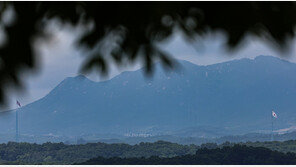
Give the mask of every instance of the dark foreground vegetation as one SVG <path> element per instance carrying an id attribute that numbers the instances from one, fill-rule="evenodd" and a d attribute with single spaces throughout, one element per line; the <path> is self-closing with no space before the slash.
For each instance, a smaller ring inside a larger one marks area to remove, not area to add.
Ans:
<path id="1" fill-rule="evenodd" d="M 254 142 L 240 143 L 237 145 L 228 142 L 218 145 L 214 143 L 210 143 L 199 145 L 183 145 L 162 141 L 151 143 L 142 143 L 134 145 L 121 144 L 92 143 L 73 145 L 69 145 L 62 143 L 47 143 L 41 144 L 19 143 L 11 142 L 4 144 L 0 144 L 0 164 L 71 164 L 75 163 L 104 164 L 138 164 L 136 163 L 143 164 L 175 164 L 187 164 L 191 163 L 195 164 L 249 164 L 295 164 L 296 142 L 294 139 L 289 141 L 281 142 Z M 235 152 L 239 152 L 241 149 L 241 154 L 234 154 Z M 246 145 L 243 147 L 239 147 L 239 145 Z"/>
<path id="2" fill-rule="evenodd" d="M 222 148 L 210 149 L 204 148 L 197 150 L 196 154 L 192 155 L 186 155 L 169 158 L 162 158 L 155 156 L 147 158 L 142 157 L 140 158 L 121 158 L 117 157 L 111 158 L 106 158 L 100 157 L 91 159 L 85 162 L 79 164 L 88 165 L 197 165 L 195 164 L 202 165 L 238 165 L 242 164 L 247 165 L 267 165 L 278 164 L 276 165 L 285 164 L 287 165 L 292 164 L 296 164 L 296 153 L 287 153 L 287 154 L 276 151 L 272 151 L 269 149 L 261 147 L 251 147 L 239 144 L 232 146 L 226 146 Z"/>
<path id="3" fill-rule="evenodd" d="M 68 145 L 61 143 L 48 143 L 40 144 L 20 143 L 10 142 L 6 144 L 0 144 L 0 163 L 5 164 L 70 164 L 82 162 L 89 160 L 90 158 L 94 158 L 100 156 L 108 158 L 113 157 L 148 157 L 152 156 L 169 157 L 179 156 L 189 154 L 194 154 L 199 147 L 195 145 L 190 145 L 190 146 L 167 142 L 161 141 L 151 143 L 141 143 L 136 145 L 120 144 L 92 143 L 83 144 L 75 145 Z"/>

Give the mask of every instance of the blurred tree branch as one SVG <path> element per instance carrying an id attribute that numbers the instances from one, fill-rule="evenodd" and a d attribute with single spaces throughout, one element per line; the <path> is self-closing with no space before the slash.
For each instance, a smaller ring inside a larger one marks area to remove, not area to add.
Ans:
<path id="1" fill-rule="evenodd" d="M 77 47 L 84 47 L 94 51 L 88 57 L 81 68 L 84 73 L 96 67 L 103 74 L 108 73 L 108 62 L 110 58 L 120 65 L 125 61 L 133 62 L 137 59 L 141 59 L 145 66 L 148 74 L 152 72 L 152 65 L 154 60 L 160 60 L 164 66 L 171 68 L 174 66 L 174 61 L 170 58 L 168 54 L 158 49 L 154 44 L 168 39 L 172 34 L 175 27 L 184 33 L 189 41 L 193 41 L 197 35 L 203 36 L 207 31 L 220 30 L 224 31 L 228 36 L 228 45 L 231 49 L 237 47 L 246 34 L 251 34 L 261 37 L 267 38 L 278 45 L 280 49 L 284 50 L 288 40 L 295 36 L 294 28 L 296 23 L 296 13 L 295 2 L 2 2 L 0 8 L 0 15 L 3 16 L 3 12 L 10 6 L 12 6 L 16 15 L 14 23 L 10 25 L 6 25 L 2 16 L 1 25 L 5 32 L 7 39 L 6 43 L 0 49 L 0 99 L 3 103 L 5 99 L 5 86 L 9 85 L 22 86 L 18 74 L 25 69 L 34 69 L 36 65 L 35 58 L 36 56 L 32 49 L 32 43 L 34 39 L 42 37 L 45 41 L 48 37 L 44 30 L 48 19 L 58 18 L 64 23 L 70 23 L 75 26 L 81 21 L 85 24 L 92 22 L 94 26 L 93 30 L 85 33 L 78 42 Z M 105 47 L 99 47 L 111 41 L 107 53 Z"/>

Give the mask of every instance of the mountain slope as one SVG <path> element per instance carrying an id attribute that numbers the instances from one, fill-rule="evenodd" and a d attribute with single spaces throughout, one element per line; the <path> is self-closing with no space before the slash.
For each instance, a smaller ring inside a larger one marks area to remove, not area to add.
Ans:
<path id="1" fill-rule="evenodd" d="M 172 133 L 179 129 L 194 127 L 218 127 L 222 129 L 220 135 L 232 133 L 243 133 L 262 130 L 269 130 L 271 122 L 271 109 L 275 109 L 280 118 L 275 122 L 275 128 L 286 128 L 296 123 L 294 110 L 296 106 L 294 99 L 296 99 L 296 64 L 273 57 L 267 56 L 259 56 L 254 59 L 243 59 L 206 66 L 198 66 L 185 61 L 180 61 L 182 68 L 178 71 L 164 72 L 157 63 L 154 76 L 149 79 L 144 77 L 142 70 L 130 72 L 125 72 L 110 80 L 102 82 L 94 82 L 82 76 L 67 78 L 43 98 L 20 109 L 20 129 L 22 133 L 33 134 L 76 135 L 98 133 L 112 133 L 116 134 L 137 133 L 144 133 L 155 134 Z M 4 132 L 14 132 L 14 111 L 0 118 L 0 130 Z"/>

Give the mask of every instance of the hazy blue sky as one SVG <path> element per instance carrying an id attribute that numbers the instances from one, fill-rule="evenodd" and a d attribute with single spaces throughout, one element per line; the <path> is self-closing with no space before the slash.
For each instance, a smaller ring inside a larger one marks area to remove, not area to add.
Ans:
<path id="1" fill-rule="evenodd" d="M 19 99 L 24 105 L 34 101 L 44 96 L 65 78 L 71 76 L 76 76 L 85 54 L 82 50 L 78 50 L 74 45 L 74 41 L 81 34 L 81 27 L 73 27 L 69 26 L 63 27 L 56 27 L 54 26 L 49 29 L 53 32 L 54 36 L 50 41 L 45 42 L 37 41 L 35 45 L 36 51 L 39 55 L 40 67 L 39 72 L 34 74 L 30 73 L 25 73 L 23 76 L 26 87 L 25 92 L 12 92 L 10 99 L 10 108 L 15 108 L 15 99 Z M 199 39 L 193 44 L 189 44 L 183 39 L 181 34 L 177 33 L 169 40 L 164 44 L 159 45 L 177 59 L 183 59 L 199 65 L 205 65 L 228 61 L 233 59 L 248 58 L 253 58 L 259 55 L 265 55 L 280 56 L 281 54 L 272 47 L 253 37 L 248 37 L 245 43 L 238 51 L 231 53 L 227 52 L 224 46 L 226 37 L 220 32 L 213 32 Z M 134 70 L 140 68 L 139 64 L 127 69 L 120 69 L 112 68 L 110 78 L 125 70 Z M 292 47 L 291 51 L 284 54 L 285 58 L 296 63 L 296 56 L 291 56 L 296 54 L 296 48 Z M 99 76 L 93 74 L 88 76 L 90 79 L 98 81 L 99 80 Z M 295 46 L 296 40 L 292 40 L 291 45 Z"/>

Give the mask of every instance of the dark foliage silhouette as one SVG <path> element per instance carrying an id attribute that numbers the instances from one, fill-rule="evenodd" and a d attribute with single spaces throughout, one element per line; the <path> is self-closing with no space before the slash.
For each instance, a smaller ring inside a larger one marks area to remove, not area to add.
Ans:
<path id="1" fill-rule="evenodd" d="M 49 142 L 41 144 L 9 142 L 5 144 L 0 144 L 0 164 L 71 164 L 75 163 L 96 164 L 135 164 L 139 163 L 144 164 L 214 164 L 295 164 L 295 154 L 296 156 L 295 140 L 289 140 L 291 141 L 279 142 L 250 142 L 237 144 L 228 142 L 218 145 L 214 143 L 206 143 L 199 146 L 194 144 L 188 145 L 184 145 L 163 141 L 159 141 L 152 143 L 141 142 L 141 143 L 134 145 L 119 143 L 115 144 L 97 143 L 92 143 L 71 145 L 60 143 L 51 143 Z"/>
<path id="2" fill-rule="evenodd" d="M 12 6 L 15 12 L 16 19 L 13 24 L 7 25 L 1 20 L 7 39 L 6 44 L 0 48 L 1 65 L 0 74 L 0 100 L 3 102 L 5 95 L 6 86 L 22 86 L 19 75 L 22 71 L 27 69 L 31 70 L 36 69 L 36 56 L 39 56 L 33 52 L 32 43 L 38 38 L 45 40 L 51 37 L 43 31 L 49 19 L 56 18 L 60 19 L 63 23 L 70 23 L 76 25 L 81 22 L 86 24 L 91 22 L 95 24 L 92 31 L 86 31 L 77 43 L 77 47 L 84 47 L 92 50 L 83 63 L 81 69 L 82 72 L 87 72 L 93 69 L 97 70 L 103 74 L 107 74 L 109 65 L 111 60 L 115 60 L 118 66 L 141 59 L 146 68 L 147 75 L 153 71 L 152 65 L 154 60 L 160 60 L 164 66 L 170 68 L 174 67 L 174 61 L 164 52 L 155 45 L 168 39 L 176 28 L 183 32 L 189 42 L 192 42 L 197 35 L 204 35 L 206 32 L 214 30 L 223 30 L 228 36 L 228 46 L 235 49 L 240 43 L 245 35 L 250 34 L 269 39 L 269 42 L 278 44 L 279 48 L 284 50 L 287 43 L 295 34 L 293 30 L 296 22 L 296 10 L 294 2 L 1 2 L 0 14 L 3 14 L 7 8 Z"/>
<path id="3" fill-rule="evenodd" d="M 178 156 L 170 158 L 162 158 L 154 156 L 147 158 L 142 157 L 140 158 L 121 158 L 117 157 L 107 158 L 99 157 L 91 159 L 81 164 L 86 165 L 268 165 L 266 164 L 273 165 L 280 165 L 296 164 L 296 159 L 295 161 L 296 155 L 293 153 L 287 153 L 287 154 L 275 151 L 272 151 L 266 148 L 260 147 L 249 147 L 242 145 L 235 145 L 232 147 L 228 147 L 218 148 L 212 149 L 204 148 L 197 150 L 196 155 L 188 155 Z"/>

